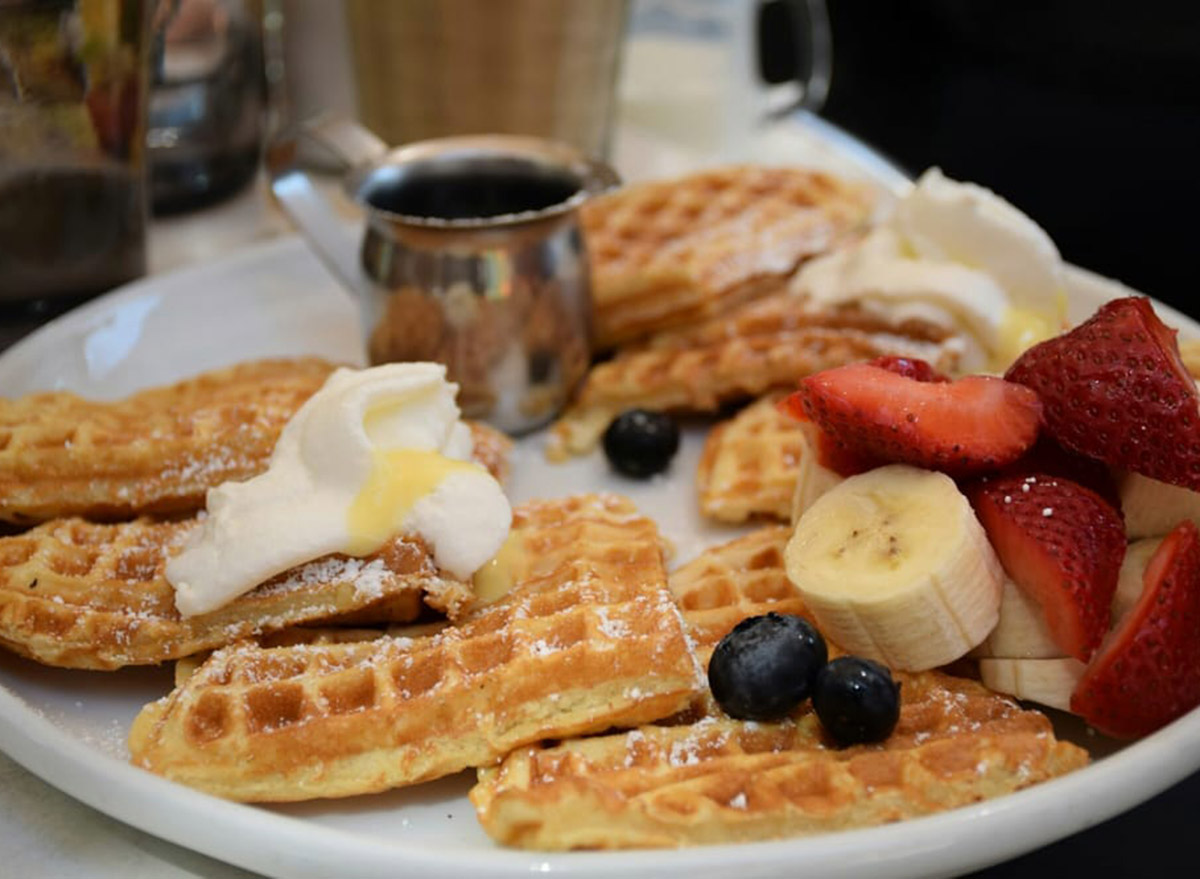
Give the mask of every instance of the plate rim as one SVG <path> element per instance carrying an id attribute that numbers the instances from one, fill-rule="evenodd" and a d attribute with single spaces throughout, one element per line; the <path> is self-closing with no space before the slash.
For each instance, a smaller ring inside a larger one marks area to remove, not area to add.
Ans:
<path id="1" fill-rule="evenodd" d="M 468 869 L 481 876 L 514 876 L 537 872 L 577 876 L 609 876 L 616 870 L 658 876 L 717 876 L 732 866 L 759 876 L 806 866 L 828 876 L 876 876 L 882 859 L 893 877 L 942 874 L 986 866 L 1080 831 L 1146 801 L 1200 767 L 1200 708 L 1160 731 L 1078 771 L 993 800 L 889 825 L 760 843 L 628 852 L 531 852 L 499 848 L 443 850 L 402 840 L 388 841 L 261 808 L 222 800 L 163 779 L 99 750 L 54 724 L 32 705 L 0 683 L 0 750 L 38 777 L 72 797 L 139 830 L 234 865 L 272 875 L 308 877 L 350 867 L 360 876 L 393 876 L 401 866 L 410 877 L 442 876 L 448 868 Z M 281 258 L 304 243 L 290 237 L 254 245 L 220 260 L 139 281 L 87 303 L 54 319 L 0 355 L 0 374 L 52 343 L 57 337 L 106 314 L 122 302 L 143 295 L 172 296 L 191 280 L 247 264 Z M 1136 292 L 1084 269 L 1067 267 L 1071 284 L 1095 290 L 1082 294 L 1096 299 Z M 1200 337 L 1200 324 L 1157 301 L 1154 307 L 1187 336 Z M 987 821 L 988 833 L 977 832 L 978 821 Z M 1063 809 L 1063 804 L 1086 804 L 1085 809 Z"/>

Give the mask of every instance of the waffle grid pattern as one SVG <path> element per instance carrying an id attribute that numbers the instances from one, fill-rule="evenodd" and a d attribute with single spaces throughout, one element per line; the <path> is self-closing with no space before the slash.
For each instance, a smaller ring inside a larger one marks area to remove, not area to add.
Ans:
<path id="1" fill-rule="evenodd" d="M 754 724 L 710 717 L 688 726 L 645 727 L 626 733 L 519 750 L 494 769 L 483 770 L 471 796 L 485 830 L 501 843 L 537 849 L 616 848 L 722 843 L 769 839 L 868 826 L 924 815 L 1011 792 L 1084 766 L 1088 756 L 1080 747 L 1055 741 L 1049 721 L 1037 712 L 1025 711 L 974 683 L 930 672 L 902 677 L 903 707 L 897 730 L 884 744 L 837 749 L 824 739 L 817 718 L 807 711 L 782 724 Z"/>
<path id="2" fill-rule="evenodd" d="M 657 528 L 622 499 L 585 495 L 562 502 L 539 502 L 517 510 L 513 525 L 528 559 L 511 593 L 459 624 L 425 638 L 387 638 L 359 644 L 301 645 L 271 649 L 249 644 L 218 651 L 172 695 L 147 707 L 135 722 L 129 743 L 136 764 L 179 781 L 234 799 L 274 801 L 350 795 L 410 784 L 497 761 L 513 748 L 535 741 L 646 723 L 681 710 L 697 692 L 698 676 L 678 612 L 668 592 Z"/>
<path id="3" fill-rule="evenodd" d="M 147 390 L 117 402 L 92 402 L 67 392 L 40 393 L 13 400 L 0 400 L 0 520 L 26 524 L 61 516 L 84 515 L 93 518 L 125 518 L 142 513 L 172 513 L 201 509 L 207 489 L 224 481 L 245 479 L 259 471 L 274 447 L 279 432 L 303 402 L 322 385 L 334 366 L 317 358 L 254 361 L 214 371 L 169 386 Z"/>
<path id="4" fill-rule="evenodd" d="M 763 300 L 691 330 L 663 334 L 641 347 L 626 350 L 592 368 L 572 407 L 554 426 L 548 453 L 554 458 L 590 452 L 613 417 L 627 408 L 711 412 L 730 401 L 759 397 L 773 389 L 792 389 L 799 378 L 826 369 L 888 354 L 923 359 L 943 370 L 952 369 L 958 358 L 954 340 L 913 327 L 918 332 L 912 336 L 853 311 L 813 312 L 800 298 L 784 295 Z"/>
<path id="5" fill-rule="evenodd" d="M 484 829 L 499 843 L 536 849 L 617 848 L 703 844 L 769 839 L 873 825 L 923 815 L 1007 793 L 1078 768 L 1088 762 L 1085 750 L 1055 740 L 1048 719 L 974 683 L 935 672 L 896 675 L 901 684 L 901 718 L 894 732 L 883 744 L 840 748 L 827 739 L 809 703 L 784 723 L 764 724 L 731 720 L 704 694 L 675 725 L 643 726 L 630 732 L 519 749 L 494 768 L 482 769 L 471 797 Z M 804 615 L 804 605 L 783 570 L 783 552 L 790 529 L 774 525 L 710 549 L 671 575 L 670 588 L 684 615 L 698 657 L 705 666 L 715 645 L 741 619 L 770 611 Z"/>
<path id="6" fill-rule="evenodd" d="M 798 169 L 734 166 L 703 171 L 678 180 L 637 183 L 589 202 L 582 210 L 582 222 L 592 265 L 597 341 L 603 348 L 681 323 L 705 319 L 780 285 L 803 258 L 822 252 L 866 223 L 870 203 L 865 191 L 819 172 Z"/>
<path id="7" fill-rule="evenodd" d="M 784 394 L 776 393 L 762 398 L 746 407 L 733 417 L 715 426 L 706 438 L 696 477 L 701 512 L 708 517 L 724 522 L 739 523 L 756 518 L 789 521 L 802 456 L 806 453 L 807 443 L 797 420 L 778 410 L 777 404 Z"/>
<path id="8" fill-rule="evenodd" d="M 333 555 L 294 568 L 211 613 L 182 620 L 174 605 L 174 590 L 165 578 L 166 561 L 198 525 L 197 520 L 157 521 L 145 517 L 128 523 L 98 524 L 74 518 L 51 521 L 19 535 L 0 538 L 0 645 L 47 664 L 77 668 L 110 669 L 132 664 L 153 664 L 230 643 L 234 640 L 306 622 L 329 619 L 407 621 L 419 614 L 422 592 L 443 580 L 426 546 L 418 541 L 400 537 L 365 559 Z"/>

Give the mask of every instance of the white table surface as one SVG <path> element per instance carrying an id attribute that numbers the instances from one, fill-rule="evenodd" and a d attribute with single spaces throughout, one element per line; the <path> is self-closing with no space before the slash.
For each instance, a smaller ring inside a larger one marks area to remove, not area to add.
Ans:
<path id="1" fill-rule="evenodd" d="M 209 879 L 245 879 L 254 875 L 142 833 L 78 802 L 45 783 L 0 753 L 0 877 L 116 879 L 175 879 L 180 876 Z M 237 196 L 200 212 L 156 221 L 151 226 L 148 261 L 150 275 L 160 274 L 197 262 L 219 259 L 241 248 L 292 232 L 290 225 L 270 197 L 266 183 L 260 179 Z M 892 168 L 815 117 L 799 116 L 762 130 L 745 146 L 743 158 L 770 163 L 808 164 L 850 176 L 880 180 L 891 186 L 903 178 Z M 612 161 L 627 180 L 667 176 L 711 161 L 695 151 L 652 132 L 626 127 L 618 132 Z"/>

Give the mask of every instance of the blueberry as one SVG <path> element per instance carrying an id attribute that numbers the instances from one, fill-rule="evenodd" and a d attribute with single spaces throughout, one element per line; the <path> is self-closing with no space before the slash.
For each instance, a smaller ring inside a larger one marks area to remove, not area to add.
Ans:
<path id="1" fill-rule="evenodd" d="M 818 672 L 827 661 L 827 647 L 820 633 L 804 619 L 796 616 L 770 613 L 743 620 L 720 641 L 712 655 L 708 670 L 709 684 L 714 697 L 726 713 L 735 718 L 763 721 L 779 720 L 792 712 L 811 692 Z"/>
<path id="2" fill-rule="evenodd" d="M 679 430 L 673 420 L 666 414 L 639 409 L 632 409 L 624 412 L 609 425 L 603 437 L 604 450 L 612 466 L 625 475 L 642 478 L 661 472 L 666 468 L 679 447 Z"/>
<path id="3" fill-rule="evenodd" d="M 813 697 L 814 708 L 823 726 L 837 742 L 844 745 L 881 741 L 890 735 L 899 719 L 900 707 L 900 685 L 894 681 L 886 667 L 872 660 L 851 656 L 843 656 L 830 661 L 817 675 Z"/>

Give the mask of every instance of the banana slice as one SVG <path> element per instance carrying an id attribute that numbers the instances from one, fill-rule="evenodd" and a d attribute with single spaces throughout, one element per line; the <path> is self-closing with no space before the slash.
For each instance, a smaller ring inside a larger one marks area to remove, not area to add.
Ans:
<path id="1" fill-rule="evenodd" d="M 1118 487 L 1128 538 L 1134 540 L 1149 537 L 1160 537 L 1165 535 L 1181 522 L 1189 518 L 1200 527 L 1200 493 L 1186 488 L 1171 485 L 1131 472 L 1118 475 Z"/>
<path id="2" fill-rule="evenodd" d="M 801 452 L 797 481 L 792 500 L 791 520 L 794 525 L 803 513 L 821 496 L 843 481 L 844 477 L 819 463 L 815 436 L 819 428 L 809 422 L 802 422 L 800 426 L 802 435 Z"/>
<path id="3" fill-rule="evenodd" d="M 1004 572 L 969 504 L 949 476 L 904 465 L 890 465 L 846 479 L 817 500 L 800 518 L 785 553 L 786 570 L 826 635 L 845 650 L 879 660 L 898 670 L 925 670 L 960 658 L 985 639 L 997 623 Z"/>
<path id="4" fill-rule="evenodd" d="M 972 657 L 983 658 L 1040 659 L 1063 657 L 1063 651 L 1054 641 L 1045 620 L 1045 616 L 1039 603 L 1006 577 L 1004 583 L 997 625 L 982 644 L 972 652 Z"/>
<path id="5" fill-rule="evenodd" d="M 1116 627 L 1124 616 L 1137 602 L 1143 592 L 1145 571 L 1151 558 L 1162 542 L 1164 537 L 1142 539 L 1129 544 L 1120 569 L 1117 588 L 1113 600 L 1111 621 L 1112 627 Z"/>
<path id="6" fill-rule="evenodd" d="M 1070 699 L 1086 666 L 1080 661 L 1071 657 L 1060 657 L 1047 659 L 1018 659 L 988 658 L 980 660 L 979 665 L 982 682 L 989 689 L 1069 712 Z"/>

